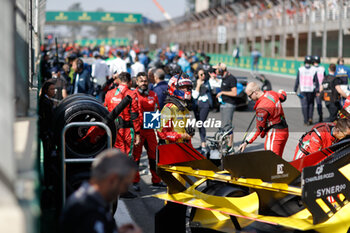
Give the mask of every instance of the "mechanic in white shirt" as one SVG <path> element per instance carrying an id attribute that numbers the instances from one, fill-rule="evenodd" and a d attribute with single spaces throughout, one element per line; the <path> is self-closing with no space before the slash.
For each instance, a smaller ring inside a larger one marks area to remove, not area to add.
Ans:
<path id="1" fill-rule="evenodd" d="M 94 79 L 94 87 L 96 92 L 96 96 L 98 100 L 103 101 L 103 97 L 102 88 L 101 88 L 109 78 L 109 69 L 107 63 L 104 61 L 99 53 L 100 52 L 95 51 L 94 54 L 95 60 L 93 64 L 92 63 L 92 68 L 91 75 Z"/>
<path id="2" fill-rule="evenodd" d="M 131 64 L 131 77 L 136 77 L 139 72 L 145 72 L 145 68 L 144 66 L 139 60 L 138 56 L 135 57 L 135 62 L 132 66 Z"/>
<path id="3" fill-rule="evenodd" d="M 122 53 L 119 51 L 117 51 L 116 56 L 117 56 L 116 59 L 112 60 L 110 64 L 110 74 L 114 74 L 117 70 L 118 75 L 119 74 L 123 72 L 127 72 L 127 66 L 126 61 L 125 61 L 120 57 L 122 57 Z"/>
<path id="4" fill-rule="evenodd" d="M 109 72 L 107 63 L 104 60 L 100 59 L 102 58 L 98 51 L 94 52 L 95 61 L 94 62 L 92 65 L 92 72 L 91 74 L 92 76 L 95 80 L 96 84 L 101 86 L 107 81 L 109 76 Z"/>

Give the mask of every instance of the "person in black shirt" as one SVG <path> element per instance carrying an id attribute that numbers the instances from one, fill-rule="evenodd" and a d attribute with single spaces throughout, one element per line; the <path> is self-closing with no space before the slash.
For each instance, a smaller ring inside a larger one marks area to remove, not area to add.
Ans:
<path id="1" fill-rule="evenodd" d="M 207 119 L 212 103 L 211 89 L 208 81 L 205 80 L 205 72 L 203 69 L 199 69 L 198 73 L 198 77 L 196 81 L 196 88 L 192 91 L 192 95 L 195 103 L 194 113 L 197 121 L 205 122 Z M 203 126 L 199 128 L 201 143 L 201 150 L 202 154 L 206 154 L 207 153 L 206 142 L 206 130 Z"/>
<path id="2" fill-rule="evenodd" d="M 54 106 L 56 107 L 62 99 L 66 98 L 68 96 L 67 91 L 67 87 L 68 85 L 66 79 L 62 77 L 61 72 L 63 72 L 56 67 L 51 68 L 52 78 L 47 81 L 54 83 L 55 87 L 55 94 L 53 98 L 54 100 Z"/>
<path id="3" fill-rule="evenodd" d="M 61 75 L 66 81 L 67 83 L 67 94 L 71 93 L 72 91 L 72 81 L 70 77 L 69 76 L 70 70 L 70 66 L 68 64 L 64 64 L 62 68 Z"/>
<path id="4" fill-rule="evenodd" d="M 40 72 L 42 79 L 41 78 L 41 83 L 43 83 L 51 78 L 50 67 L 49 60 L 49 56 L 47 52 L 45 52 L 42 57 L 42 59 L 40 65 Z"/>
<path id="5" fill-rule="evenodd" d="M 232 121 L 235 109 L 236 109 L 236 101 L 235 97 L 237 96 L 237 79 L 231 74 L 227 71 L 227 67 L 224 63 L 220 63 L 215 67 L 219 73 L 222 72 L 222 77 L 221 92 L 218 93 L 216 97 L 219 99 L 220 105 L 221 103 L 220 108 L 222 124 L 223 127 L 227 125 L 233 126 Z M 228 144 L 229 150 L 231 150 L 232 145 L 233 141 L 233 137 L 231 134 L 230 140 Z"/>
<path id="6" fill-rule="evenodd" d="M 53 177 L 51 166 L 52 168 L 53 158 L 52 154 L 55 148 L 53 139 L 52 122 L 54 104 L 52 100 L 55 94 L 55 84 L 49 81 L 45 81 L 41 89 L 39 100 L 39 136 L 42 141 L 43 145 L 44 153 L 44 182 L 46 186 L 51 185 L 54 181 L 55 178 Z"/>
<path id="7" fill-rule="evenodd" d="M 337 118 L 337 114 L 341 107 L 340 104 L 339 99 L 340 101 L 340 96 L 344 96 L 346 95 L 343 91 L 341 87 L 341 79 L 335 76 L 336 66 L 335 64 L 330 64 L 328 71 L 329 74 L 325 77 L 322 83 L 321 89 L 321 93 L 322 97 L 325 102 L 325 103 L 330 115 L 328 121 L 331 122 L 335 121 Z"/>
<path id="8" fill-rule="evenodd" d="M 110 203 L 114 201 L 120 193 L 125 193 L 132 182 L 137 168 L 133 160 L 119 150 L 115 149 L 108 149 L 98 155 L 95 159 L 92 165 L 91 177 L 90 181 L 85 183 L 74 193 L 70 196 L 63 211 L 60 224 L 62 233 L 141 233 L 141 231 L 135 224 L 129 224 L 122 226 L 117 230 L 117 226 L 110 209 Z"/>
<path id="9" fill-rule="evenodd" d="M 182 66 L 178 65 L 178 62 L 180 57 L 177 55 L 173 58 L 172 62 L 167 65 L 167 66 L 169 69 L 169 73 L 171 77 L 181 72 L 181 67 Z"/>

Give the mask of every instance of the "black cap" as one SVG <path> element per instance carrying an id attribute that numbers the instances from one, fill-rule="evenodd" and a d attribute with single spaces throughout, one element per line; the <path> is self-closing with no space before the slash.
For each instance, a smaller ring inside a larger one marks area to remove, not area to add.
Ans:
<path id="1" fill-rule="evenodd" d="M 319 64 L 320 62 L 321 64 L 320 57 L 316 55 L 314 56 L 313 56 L 312 60 L 313 58 L 313 63 L 315 63 L 315 62 Z"/>
<path id="2" fill-rule="evenodd" d="M 312 57 L 310 55 L 306 55 L 308 56 L 305 56 L 304 63 L 307 64 L 312 64 Z"/>

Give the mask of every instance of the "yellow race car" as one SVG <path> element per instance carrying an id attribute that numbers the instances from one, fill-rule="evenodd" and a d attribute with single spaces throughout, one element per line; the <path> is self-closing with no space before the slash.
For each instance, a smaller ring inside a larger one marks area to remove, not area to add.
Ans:
<path id="1" fill-rule="evenodd" d="M 350 140 L 346 139 L 324 150 L 308 156 L 304 159 L 290 163 L 270 151 L 260 151 L 227 156 L 222 159 L 222 169 L 218 167 L 195 150 L 189 143 L 178 143 L 158 146 L 157 154 L 158 172 L 160 176 L 168 186 L 168 193 L 155 195 L 156 197 L 165 200 L 166 204 L 156 215 L 156 232 L 202 232 L 236 232 L 236 230 L 257 229 L 263 232 L 287 232 L 310 231 L 339 233 L 348 231 L 350 227 Z"/>

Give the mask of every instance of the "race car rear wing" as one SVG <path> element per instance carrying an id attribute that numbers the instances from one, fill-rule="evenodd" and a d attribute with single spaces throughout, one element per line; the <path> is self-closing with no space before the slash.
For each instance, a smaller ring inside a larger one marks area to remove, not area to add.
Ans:
<path id="1" fill-rule="evenodd" d="M 236 185 L 240 185 L 256 189 L 261 189 L 293 195 L 301 196 L 301 188 L 287 185 L 300 176 L 299 172 L 287 162 L 272 152 L 270 151 L 264 151 L 228 156 L 224 159 L 224 168 L 232 173 L 224 172 L 213 163 L 198 152 L 190 144 L 184 143 L 173 143 L 175 144 L 159 145 L 157 151 L 157 161 L 158 167 L 157 171 L 164 182 L 168 184 L 169 193 L 174 193 L 183 191 L 189 187 L 184 185 L 185 182 L 180 182 L 180 178 L 173 175 L 178 173 L 190 186 L 194 183 L 187 177 L 190 176 L 199 179 L 204 178 L 210 180 L 214 180 L 226 183 L 230 183 Z M 237 166 L 238 173 L 234 172 Z M 250 169 L 246 168 L 250 165 Z M 265 173 L 270 175 L 266 176 Z"/>
<path id="2" fill-rule="evenodd" d="M 271 151 L 257 151 L 241 154 L 236 154 L 224 157 L 223 162 L 223 166 L 225 170 L 229 171 L 232 177 L 258 178 L 266 182 L 282 183 L 289 184 L 301 175 L 299 171 L 289 163 Z"/>
<path id="3" fill-rule="evenodd" d="M 350 148 L 344 148 L 344 149 L 333 155 L 326 160 L 324 164 L 316 165 L 318 166 L 307 167 L 303 169 L 302 178 L 302 201 L 307 208 L 312 214 L 314 224 L 318 224 L 326 221 L 333 216 L 347 204 L 349 209 L 350 191 Z"/>

